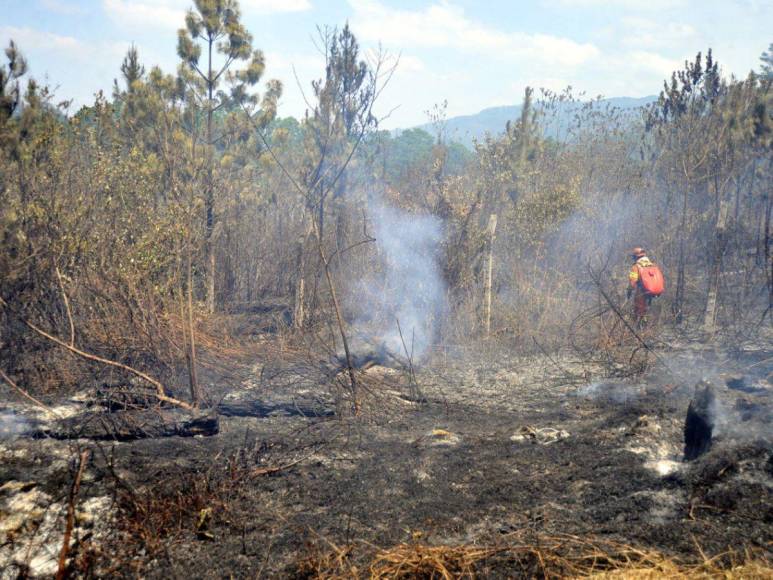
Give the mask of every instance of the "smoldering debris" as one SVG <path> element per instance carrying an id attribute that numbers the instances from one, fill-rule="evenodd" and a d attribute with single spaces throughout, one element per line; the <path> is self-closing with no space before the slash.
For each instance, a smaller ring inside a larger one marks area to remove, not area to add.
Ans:
<path id="1" fill-rule="evenodd" d="M 536 428 L 530 425 L 524 425 L 518 429 L 518 431 L 510 437 L 511 441 L 518 443 L 528 442 L 543 445 L 549 445 L 569 438 L 570 434 L 566 430 L 549 427 Z"/>
<path id="2" fill-rule="evenodd" d="M 749 394 L 768 394 L 772 390 L 762 385 L 755 385 L 748 376 L 742 375 L 740 376 L 734 376 L 727 378 L 725 382 L 729 389 L 738 391 Z"/>

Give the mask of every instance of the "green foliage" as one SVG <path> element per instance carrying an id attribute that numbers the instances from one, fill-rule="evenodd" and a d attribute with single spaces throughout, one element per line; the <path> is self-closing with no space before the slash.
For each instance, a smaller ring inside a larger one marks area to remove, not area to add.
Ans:
<path id="1" fill-rule="evenodd" d="M 185 28 L 179 30 L 177 52 L 183 63 L 180 74 L 188 89 L 196 95 L 197 101 L 205 101 L 204 109 L 210 113 L 230 103 L 256 105 L 259 97 L 247 90 L 261 80 L 265 67 L 265 61 L 262 51 L 252 49 L 252 36 L 240 21 L 240 13 L 237 0 L 195 0 L 195 9 L 189 10 L 186 16 Z M 228 86 L 229 93 L 218 90 L 223 82 Z M 222 62 L 216 63 L 213 52 L 222 56 Z M 244 64 L 243 68 L 235 70 L 234 65 L 240 62 Z M 203 67 L 200 60 L 204 51 L 205 57 Z"/>
<path id="2" fill-rule="evenodd" d="M 773 79 L 773 43 L 771 43 L 766 51 L 763 52 L 760 57 L 760 63 L 761 61 L 760 69 L 761 75 L 769 80 Z"/>
<path id="3" fill-rule="evenodd" d="M 0 66 L 0 145 L 5 133 L 4 129 L 19 106 L 21 98 L 20 79 L 27 73 L 27 66 L 26 61 L 19 51 L 12 39 L 5 51 L 5 55 L 7 59 L 7 64 Z"/>
<path id="4" fill-rule="evenodd" d="M 657 103 L 648 110 L 647 129 L 663 124 L 687 114 L 699 115 L 709 110 L 726 87 L 720 76 L 718 63 L 714 61 L 710 48 L 707 53 L 704 66 L 701 52 L 697 54 L 694 62 L 685 61 L 685 69 L 673 72 L 670 83 L 665 82 Z"/>
<path id="5" fill-rule="evenodd" d="M 398 187 L 407 180 L 415 173 L 424 172 L 427 166 L 432 164 L 433 155 L 437 153 L 435 139 L 426 131 L 420 128 L 415 128 L 401 131 L 393 137 L 388 131 L 380 131 L 363 147 L 379 159 L 379 164 L 384 178 L 389 184 Z M 457 142 L 451 142 L 443 146 L 445 162 L 445 171 L 450 175 L 455 176 L 460 175 L 467 170 L 474 157 L 473 153 L 463 145 Z"/>
<path id="6" fill-rule="evenodd" d="M 375 120 L 370 111 L 375 89 L 373 82 L 368 82 L 372 72 L 359 54 L 359 45 L 348 24 L 339 32 L 336 28 L 326 29 L 320 33 L 326 48 L 326 61 L 325 78 L 312 83 L 313 93 L 316 100 L 313 115 L 315 123 L 324 125 L 326 134 L 341 134 L 349 138 L 373 125 Z"/>
<path id="7" fill-rule="evenodd" d="M 134 84 L 142 79 L 145 73 L 144 66 L 140 65 L 138 52 L 135 46 L 132 46 L 128 51 L 120 69 L 128 92 L 132 92 Z"/>

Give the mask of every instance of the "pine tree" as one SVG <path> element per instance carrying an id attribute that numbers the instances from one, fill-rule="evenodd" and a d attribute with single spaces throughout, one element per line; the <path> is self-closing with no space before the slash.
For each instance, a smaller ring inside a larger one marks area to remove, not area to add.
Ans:
<path id="1" fill-rule="evenodd" d="M 763 52 L 760 57 L 761 65 L 761 75 L 770 80 L 773 79 L 773 42 L 769 46 L 767 51 Z"/>
<path id="2" fill-rule="evenodd" d="M 376 121 L 370 111 L 376 96 L 376 74 L 361 57 L 358 42 L 347 22 L 342 30 L 327 28 L 320 31 L 326 62 L 325 77 L 312 83 L 316 103 L 310 123 L 313 128 L 314 148 L 326 158 L 324 166 L 317 163 L 309 182 L 317 184 L 318 227 L 324 233 L 324 215 L 325 203 L 331 180 L 336 179 L 331 191 L 339 206 L 343 203 L 348 184 L 346 159 L 354 141 L 361 139 L 367 131 L 375 127 Z M 343 208 L 339 207 L 336 223 L 337 234 L 342 237 L 346 226 Z M 340 171 L 331 171 L 330 167 L 339 167 Z"/>
<path id="3" fill-rule="evenodd" d="M 127 92 L 132 93 L 134 83 L 142 79 L 145 73 L 145 68 L 140 64 L 138 52 L 136 47 L 133 44 L 128 50 L 120 68 L 126 86 Z"/>
<path id="4" fill-rule="evenodd" d="M 0 128 L 9 120 L 20 104 L 21 93 L 20 88 L 20 79 L 27 71 L 27 65 L 26 61 L 12 39 L 5 51 L 8 62 L 7 66 L 0 66 Z"/>
<path id="5" fill-rule="evenodd" d="M 206 117 L 205 133 L 203 137 L 206 148 L 206 173 L 204 187 L 204 202 L 206 214 L 206 238 L 208 261 L 206 288 L 206 304 L 209 312 L 215 311 L 215 242 L 214 237 L 216 221 L 215 206 L 214 159 L 214 146 L 219 137 L 215 135 L 214 118 L 215 113 L 227 106 L 256 104 L 259 98 L 248 90 L 260 81 L 265 67 L 264 54 L 259 50 L 252 50 L 253 37 L 240 22 L 240 12 L 237 0 L 194 0 L 195 7 L 186 14 L 186 28 L 178 31 L 178 54 L 182 61 L 180 69 L 180 79 L 185 91 L 187 104 L 194 119 L 198 119 L 199 111 Z M 270 91 L 277 98 L 281 89 L 277 82 Z M 245 63 L 244 68 L 233 70 L 237 63 Z M 219 88 L 226 84 L 228 92 Z"/>

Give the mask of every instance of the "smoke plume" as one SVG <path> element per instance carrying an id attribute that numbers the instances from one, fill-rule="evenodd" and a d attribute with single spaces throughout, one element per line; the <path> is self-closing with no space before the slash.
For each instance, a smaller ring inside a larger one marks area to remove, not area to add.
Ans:
<path id="1" fill-rule="evenodd" d="M 380 267 L 355 284 L 348 304 L 354 315 L 354 327 L 357 334 L 371 344 L 385 349 L 392 354 L 404 358 L 406 350 L 418 359 L 422 357 L 432 342 L 437 324 L 445 309 L 445 287 L 438 264 L 439 246 L 442 239 L 442 222 L 434 216 L 419 216 L 373 201 L 369 208 L 369 215 L 376 241 L 377 261 Z"/>

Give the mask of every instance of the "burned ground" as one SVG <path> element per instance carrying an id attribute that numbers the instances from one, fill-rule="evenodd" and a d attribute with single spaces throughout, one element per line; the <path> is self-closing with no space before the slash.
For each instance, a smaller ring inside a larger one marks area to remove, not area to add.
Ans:
<path id="1" fill-rule="evenodd" d="M 255 401 L 256 414 L 230 413 L 220 416 L 220 433 L 210 437 L 164 437 L 125 442 L 99 442 L 81 497 L 110 495 L 117 523 L 80 548 L 76 564 L 84 575 L 95 572 L 165 578 L 191 574 L 204 577 L 320 574 L 319 555 L 333 550 L 364 575 L 377 549 L 404 544 L 448 546 L 498 546 L 513 538 L 579 537 L 661 553 L 687 563 L 732 551 L 769 559 L 773 534 L 773 462 L 766 415 L 724 417 L 711 452 L 690 463 L 681 463 L 684 418 L 693 388 L 656 369 L 638 379 L 569 384 L 545 370 L 552 365 L 541 358 L 511 359 L 501 356 L 449 360 L 443 356 L 421 369 L 418 377 L 427 401 L 421 404 L 393 396 L 356 419 L 331 416 L 330 400 L 307 391 L 309 378 L 288 367 L 280 373 L 254 367 L 251 378 L 238 387 L 221 385 L 230 400 Z M 76 442 L 18 440 L 6 443 L 2 480 L 31 480 L 54 496 L 65 492 L 73 470 L 61 457 L 57 469 L 42 465 L 55 447 L 63 457 Z M 739 396 L 758 409 L 769 409 L 771 386 L 764 381 L 766 365 L 758 365 L 746 378 L 760 391 L 742 394 L 723 383 L 717 386 L 718 397 L 730 412 Z M 517 567 L 514 560 L 493 555 L 474 564 L 480 574 L 499 576 L 540 572 Z M 736 361 L 734 372 L 764 359 L 770 353 L 756 353 L 755 357 Z M 376 367 L 371 374 L 390 371 Z"/>

